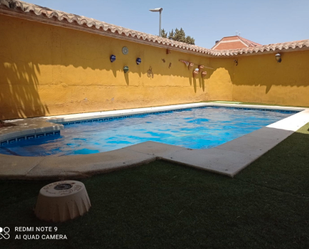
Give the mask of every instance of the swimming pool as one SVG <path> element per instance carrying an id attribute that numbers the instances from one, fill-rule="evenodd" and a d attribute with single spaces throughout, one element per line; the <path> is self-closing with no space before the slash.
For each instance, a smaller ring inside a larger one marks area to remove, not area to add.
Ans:
<path id="1" fill-rule="evenodd" d="M 183 147 L 193 149 L 202 149 L 211 148 L 227 142 L 296 113 L 296 111 L 281 111 L 240 108 L 218 107 L 209 107 L 204 107 L 154 113 L 134 115 L 127 117 L 118 117 L 110 118 L 100 121 L 87 120 L 89 121 L 66 124 L 60 136 L 29 140 L 8 145 L 4 147 L 0 148 L 0 153 L 7 154 L 25 156 L 69 155 L 80 154 L 89 154 L 109 151 L 122 148 L 131 145 L 147 141 L 154 141 Z"/>

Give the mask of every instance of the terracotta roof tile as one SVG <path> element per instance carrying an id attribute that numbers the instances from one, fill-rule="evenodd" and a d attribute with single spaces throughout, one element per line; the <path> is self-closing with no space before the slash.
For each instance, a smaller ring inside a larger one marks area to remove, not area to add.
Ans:
<path id="1" fill-rule="evenodd" d="M 239 39 L 248 45 L 248 47 L 252 47 L 261 46 L 261 44 L 251 41 L 242 37 L 238 36 Z"/>
<path id="2" fill-rule="evenodd" d="M 263 46 L 261 44 L 251 41 L 242 37 L 236 35 L 236 36 L 223 37 L 222 39 L 215 44 L 212 48 L 212 50 L 220 50 L 235 49 L 239 49 L 249 47 Z"/>
<path id="3" fill-rule="evenodd" d="M 175 41 L 157 36 L 133 30 L 99 21 L 95 19 L 68 13 L 61 11 L 51 9 L 33 4 L 17 0 L 0 0 L 0 14 L 3 14 L 11 16 L 17 16 L 21 18 L 29 19 L 54 25 L 59 25 L 60 24 L 70 28 L 78 27 L 80 29 L 91 32 L 94 28 L 97 33 L 108 36 L 112 36 L 116 38 L 145 43 L 145 44 L 149 45 L 165 47 L 165 48 L 170 47 L 190 52 L 204 54 L 210 56 L 232 56 L 257 53 L 270 52 L 279 50 L 309 49 L 309 39 L 307 40 L 297 41 L 265 45 L 264 46 L 241 37 L 239 39 L 249 47 L 235 49 L 223 50 L 212 50 L 197 46 Z"/>

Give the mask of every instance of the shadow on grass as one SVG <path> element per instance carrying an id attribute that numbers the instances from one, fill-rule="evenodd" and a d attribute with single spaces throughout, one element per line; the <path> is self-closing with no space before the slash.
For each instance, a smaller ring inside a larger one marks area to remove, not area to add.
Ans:
<path id="1" fill-rule="evenodd" d="M 309 248 L 309 174 L 308 155 L 309 147 L 308 124 L 252 164 L 233 179 L 202 171 L 161 161 L 157 161 L 143 166 L 97 176 L 83 180 L 92 203 L 92 207 L 89 213 L 78 219 L 60 224 L 42 222 L 36 219 L 32 211 L 40 188 L 50 182 L 1 181 L 0 186 L 2 198 L 0 206 L 0 224 L 11 228 L 11 240 L 2 241 L 6 248 L 53 248 L 57 246 L 63 248 L 213 248 Z M 69 239 L 65 241 L 36 241 L 14 240 L 16 234 L 25 234 L 13 231 L 16 226 L 56 226 L 59 234 L 66 234 Z"/>
<path id="2" fill-rule="evenodd" d="M 270 151 L 254 162 L 248 167 L 236 176 L 237 179 L 275 189 L 293 194 L 305 195 L 309 197 L 309 162 L 309 123 L 300 129 Z"/>

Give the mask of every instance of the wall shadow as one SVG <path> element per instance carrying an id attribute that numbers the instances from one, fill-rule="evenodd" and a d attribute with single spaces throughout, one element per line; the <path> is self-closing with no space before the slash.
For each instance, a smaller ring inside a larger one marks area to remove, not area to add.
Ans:
<path id="1" fill-rule="evenodd" d="M 197 91 L 197 87 L 196 78 L 194 77 L 192 77 L 193 81 L 194 92 L 196 93 Z"/>
<path id="2" fill-rule="evenodd" d="M 270 94 L 274 86 L 309 87 L 309 70 L 307 70 L 309 51 L 300 51 L 283 54 L 281 63 L 276 62 L 273 54 L 247 56 L 239 57 L 237 67 L 234 62 L 235 58 L 208 57 L 174 51 L 167 55 L 166 49 L 153 47 L 128 41 L 115 39 L 67 28 L 63 28 L 10 17 L 0 16 L 1 27 L 0 32 L 5 39 L 0 40 L 0 70 L 1 76 L 0 81 L 0 118 L 7 119 L 12 117 L 45 116 L 54 111 L 49 102 L 50 109 L 44 102 L 46 97 L 42 100 L 39 92 L 41 88 L 40 83 L 45 86 L 52 85 L 74 83 L 71 91 L 63 102 L 65 104 L 69 103 L 69 98 L 74 94 L 75 100 L 80 97 L 77 92 L 84 87 L 90 89 L 91 83 L 83 85 L 83 81 L 87 81 L 87 75 L 91 75 L 93 83 L 99 88 L 108 84 L 113 86 L 134 85 L 134 77 L 129 78 L 129 73 L 136 73 L 144 80 L 150 80 L 159 75 L 170 76 L 178 76 L 189 81 L 192 91 L 187 99 L 194 99 L 199 92 L 199 87 L 204 93 L 210 84 L 212 90 L 219 86 L 223 89 L 230 81 L 220 78 L 223 74 L 217 73 L 212 77 L 214 72 L 221 67 L 227 70 L 225 78 L 232 80 L 233 90 L 239 86 L 249 87 L 240 94 L 244 95 L 251 91 L 250 86 L 259 86 L 265 87 L 264 94 Z M 192 75 L 193 68 L 188 69 L 180 60 L 193 61 L 197 65 L 202 64 L 206 66 L 211 65 L 215 70 L 205 69 L 207 76 L 194 79 Z M 50 83 L 47 77 L 41 82 L 41 67 L 50 67 Z M 122 77 L 122 64 L 127 64 L 131 70 Z M 128 46 L 129 54 L 124 55 L 121 50 L 122 46 Z M 111 54 L 115 54 L 118 59 L 112 64 L 109 60 Z M 136 67 L 136 56 L 141 57 L 143 63 Z M 84 79 L 72 78 L 73 73 L 79 73 Z M 166 87 L 172 78 L 165 77 L 166 81 Z M 218 92 L 217 97 L 226 96 L 220 93 L 224 90 Z M 180 83 L 176 82 L 174 85 L 183 87 Z M 93 98 L 98 97 L 93 92 Z M 80 104 L 82 99 L 75 102 Z M 1 110 L 6 110 L 4 115 Z M 54 74 L 54 70 L 59 72 Z M 109 70 L 109 74 L 104 73 Z"/>
<path id="3" fill-rule="evenodd" d="M 128 87 L 130 84 L 129 75 L 127 71 L 127 73 L 123 72 L 124 74 L 125 81 Z"/>
<path id="4" fill-rule="evenodd" d="M 3 111 L 0 111 L 0 119 L 22 118 L 30 116 L 44 116 L 49 113 L 48 107 L 42 103 L 38 91 L 38 87 L 39 83 L 37 75 L 41 73 L 38 64 L 28 63 L 22 63 L 20 62 L 16 63 L 12 62 L 12 63 L 5 62 L 0 64 L 0 72 L 3 72 L 1 76 L 0 83 L 1 90 L 0 93 L 0 110 L 8 110 L 9 108 L 9 114 L 4 115 Z"/>
<path id="5" fill-rule="evenodd" d="M 204 79 L 193 78 L 192 72 L 193 68 L 188 69 L 179 59 L 184 59 L 207 65 L 209 58 L 177 52 L 167 55 L 165 49 L 157 48 L 125 41 L 108 38 L 83 32 L 46 25 L 34 22 L 21 21 L 13 18 L 0 17 L 0 21 L 4 20 L 12 26 L 13 33 L 8 26 L 3 29 L 7 39 L 0 41 L 0 53 L 4 55 L 0 60 L 0 72 L 2 76 L 0 83 L 1 88 L 0 97 L 0 104 L 3 111 L 0 115 L 0 119 L 19 118 L 41 116 L 60 113 L 65 109 L 67 113 L 97 111 L 100 107 L 95 99 L 106 85 L 113 87 L 111 93 L 115 94 L 114 86 L 134 85 L 132 74 L 130 83 L 130 73 L 137 73 L 144 82 L 140 83 L 146 89 L 139 96 L 147 95 L 156 82 L 149 84 L 145 81 L 151 80 L 157 76 L 168 76 L 158 83 L 158 87 L 169 87 L 170 85 L 183 87 L 182 83 L 174 82 L 169 83 L 171 76 L 176 76 L 188 79 L 192 89 L 185 98 L 185 103 L 191 98 L 193 102 L 197 94 L 201 94 L 198 88 L 205 92 Z M 129 48 L 129 53 L 125 56 L 120 49 L 125 45 Z M 52 93 L 57 95 L 59 90 L 59 97 L 48 96 L 48 89 L 52 89 Z M 136 65 L 136 53 L 142 60 L 141 65 Z M 128 73 L 123 73 L 123 64 L 130 68 Z M 110 59 L 111 53 L 117 57 L 113 64 Z M 83 95 L 83 89 L 91 96 L 89 98 Z M 125 107 L 127 103 L 120 103 L 119 108 Z M 169 103 L 183 101 L 176 98 Z M 24 41 L 23 46 L 18 46 L 20 40 Z M 91 97 L 96 103 L 90 106 Z M 108 103 L 104 103 L 110 108 L 116 108 Z M 212 72 L 207 70 L 209 78 Z M 153 99 L 154 104 L 158 104 L 157 100 Z M 84 99 L 89 99 L 89 102 L 85 103 Z M 91 88 L 92 83 L 95 88 Z"/>
<path id="6" fill-rule="evenodd" d="M 201 77 L 199 79 L 199 87 L 202 88 L 203 92 L 205 91 L 205 84 L 204 79 L 205 78 Z"/>
<path id="7" fill-rule="evenodd" d="M 235 177 L 238 178 L 242 178 L 251 183 L 265 186 L 271 189 L 278 189 L 284 192 L 292 193 L 296 195 L 307 193 L 308 186 L 309 170 L 308 163 L 309 157 L 308 153 L 309 149 L 309 135 L 308 130 L 309 123 L 308 123 L 292 134 L 265 154 L 257 160 L 252 163 Z M 284 133 L 284 130 L 275 130 L 276 133 Z"/>

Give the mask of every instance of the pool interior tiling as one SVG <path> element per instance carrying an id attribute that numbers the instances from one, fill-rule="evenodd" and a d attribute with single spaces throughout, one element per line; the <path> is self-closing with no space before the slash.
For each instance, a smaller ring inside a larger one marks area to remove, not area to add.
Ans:
<path id="1" fill-rule="evenodd" d="M 5 179 L 58 179 L 81 178 L 143 164 L 160 159 L 169 161 L 232 177 L 259 157 L 275 146 L 301 127 L 309 122 L 309 108 L 303 108 L 268 106 L 231 104 L 211 102 L 206 103 L 197 103 L 189 104 L 125 110 L 55 116 L 51 117 L 25 119 L 10 121 L 16 124 L 16 126 L 5 127 L 0 129 L 0 143 L 4 143 L 29 136 L 45 136 L 57 134 L 63 127 L 62 123 L 104 118 L 106 117 L 125 116 L 129 115 L 205 106 L 213 106 L 244 107 L 262 109 L 294 110 L 299 112 L 284 119 L 214 148 L 206 149 L 191 149 L 155 142 L 146 142 L 111 151 L 94 154 L 61 156 L 29 157 L 17 156 L 0 154 L 0 178 Z"/>

